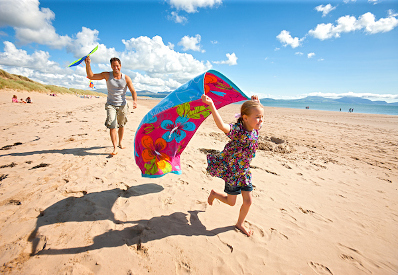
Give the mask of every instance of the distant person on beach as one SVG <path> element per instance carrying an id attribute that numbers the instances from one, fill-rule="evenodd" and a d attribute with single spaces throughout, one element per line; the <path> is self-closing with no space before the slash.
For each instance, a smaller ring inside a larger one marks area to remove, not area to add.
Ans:
<path id="1" fill-rule="evenodd" d="M 12 103 L 18 103 L 18 100 L 16 95 L 13 95 L 12 99 Z"/>
<path id="2" fill-rule="evenodd" d="M 127 117 L 129 110 L 126 98 L 126 92 L 128 86 L 133 98 L 133 108 L 137 108 L 137 95 L 130 77 L 121 73 L 121 62 L 118 58 L 114 57 L 110 59 L 112 72 L 104 72 L 97 74 L 93 74 L 91 67 L 91 60 L 89 56 L 85 59 L 87 76 L 91 80 L 106 80 L 108 92 L 107 101 L 105 105 L 105 108 L 107 112 L 107 116 L 105 124 L 108 129 L 110 129 L 110 135 L 113 146 L 113 151 L 110 155 L 116 155 L 118 148 L 124 149 L 125 148 L 122 144 L 125 124 L 127 123 Z"/>
<path id="3" fill-rule="evenodd" d="M 20 102 L 21 103 L 26 103 L 26 101 L 24 101 L 21 97 Z"/>
<path id="4" fill-rule="evenodd" d="M 31 98 L 29 97 L 26 98 L 26 103 L 32 103 Z"/>
<path id="5" fill-rule="evenodd" d="M 251 180 L 250 163 L 258 147 L 259 130 L 263 124 L 264 111 L 263 107 L 259 101 L 257 96 L 253 96 L 251 100 L 244 102 L 241 107 L 241 113 L 238 121 L 234 124 L 228 124 L 224 123 L 211 98 L 202 94 L 202 101 L 209 105 L 215 122 L 218 128 L 226 134 L 231 139 L 226 145 L 221 153 L 208 155 L 207 160 L 208 164 L 207 171 L 210 175 L 224 179 L 225 183 L 225 187 L 224 192 L 227 194 L 217 192 L 212 189 L 208 199 L 209 206 L 213 204 L 214 198 L 222 202 L 231 206 L 235 205 L 237 199 L 237 195 L 242 194 L 243 203 L 240 209 L 240 213 L 235 227 L 248 236 L 251 236 L 253 232 L 244 226 L 244 222 L 252 203 L 252 196 L 251 192 L 253 188 Z"/>

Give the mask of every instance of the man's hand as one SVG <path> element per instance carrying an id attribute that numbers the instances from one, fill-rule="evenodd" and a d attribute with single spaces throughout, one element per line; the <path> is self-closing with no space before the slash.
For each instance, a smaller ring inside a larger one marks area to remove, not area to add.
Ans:
<path id="1" fill-rule="evenodd" d="M 84 61 L 86 65 L 90 65 L 91 63 L 91 61 L 90 56 L 87 56 Z"/>

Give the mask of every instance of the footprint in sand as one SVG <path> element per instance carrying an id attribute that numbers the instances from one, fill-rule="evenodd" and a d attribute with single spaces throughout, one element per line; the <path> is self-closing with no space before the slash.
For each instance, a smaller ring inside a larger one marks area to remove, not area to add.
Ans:
<path id="1" fill-rule="evenodd" d="M 35 166 L 29 169 L 30 170 L 40 168 L 49 166 L 50 164 L 45 163 L 41 163 L 41 164 Z"/>
<path id="2" fill-rule="evenodd" d="M 0 168 L 5 168 L 10 167 L 11 168 L 16 166 L 17 164 L 13 162 L 11 164 L 0 166 Z"/>
<path id="3" fill-rule="evenodd" d="M 0 181 L 1 181 L 7 178 L 8 176 L 8 174 L 1 174 L 0 177 Z"/>
<path id="4" fill-rule="evenodd" d="M 12 145 L 8 145 L 4 146 L 1 148 L 0 149 L 1 150 L 8 150 L 15 146 L 21 145 L 24 143 L 18 142 L 17 142 Z"/>
<path id="5" fill-rule="evenodd" d="M 302 208 L 303 207 L 299 207 L 299 209 L 302 213 L 306 214 L 310 214 L 311 215 L 315 218 L 322 221 L 327 222 L 325 223 L 333 222 L 333 220 L 326 218 L 319 214 L 318 214 L 315 212 L 311 210 L 307 210 Z"/>
<path id="6" fill-rule="evenodd" d="M 375 263 L 365 257 L 357 250 L 353 248 L 340 244 L 338 244 L 339 249 L 343 252 L 340 256 L 341 259 L 353 265 L 360 270 L 366 273 L 371 274 L 372 272 L 367 266 L 372 265 L 378 268 L 380 267 Z"/>
<path id="7" fill-rule="evenodd" d="M 276 229 L 274 228 L 270 228 L 271 232 L 271 238 L 274 235 L 278 236 L 279 238 L 288 240 L 289 239 L 288 236 L 280 232 Z"/>
<path id="8" fill-rule="evenodd" d="M 194 205 L 192 202 L 190 210 L 193 211 L 191 210 L 195 210 L 199 207 L 197 207 L 199 204 L 200 208 L 199 211 L 204 211 L 206 210 L 208 205 L 207 201 L 203 201 L 197 200 L 196 201 Z"/>
<path id="9" fill-rule="evenodd" d="M 176 263 L 176 274 L 188 274 L 192 272 L 191 267 L 189 262 L 185 260 L 181 260 L 180 262 Z"/>
<path id="10" fill-rule="evenodd" d="M 245 221 L 245 227 L 253 231 L 252 236 L 254 235 L 262 237 L 266 237 L 264 236 L 266 235 L 264 229 L 259 226 L 256 225 L 248 221 Z M 239 231 L 238 229 L 235 230 Z"/>
<path id="11" fill-rule="evenodd" d="M 220 242 L 221 243 L 215 242 L 213 241 L 215 240 L 210 240 L 207 236 L 206 239 L 209 244 L 209 246 L 211 245 L 215 245 L 222 253 L 226 255 L 229 254 L 233 252 L 233 246 L 230 244 L 226 242 L 221 239 L 220 235 L 216 235 L 218 238 Z"/>
<path id="12" fill-rule="evenodd" d="M 313 262 L 308 262 L 309 266 L 313 269 L 316 274 L 323 275 L 333 275 L 329 268 L 321 264 Z"/>

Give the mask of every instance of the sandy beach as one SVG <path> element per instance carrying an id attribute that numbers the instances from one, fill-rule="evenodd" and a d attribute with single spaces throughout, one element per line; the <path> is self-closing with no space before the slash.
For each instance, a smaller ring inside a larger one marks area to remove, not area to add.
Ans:
<path id="1" fill-rule="evenodd" d="M 216 201 L 211 207 L 206 202 L 211 189 L 223 191 L 224 181 L 206 175 L 206 153 L 210 150 L 222 150 L 228 139 L 216 127 L 212 119 L 208 118 L 198 130 L 181 157 L 182 175 L 170 174 L 158 179 L 142 178 L 133 156 L 134 134 L 144 115 L 160 101 L 139 97 L 138 108 L 131 111 L 125 133 L 125 148 L 112 158 L 109 154 L 112 150 L 108 131 L 104 125 L 106 114 L 104 107 L 106 98 L 82 98 L 72 95 L 51 96 L 33 92 L 17 92 L 3 89 L 0 93 L 1 118 L 0 160 L 0 273 L 9 274 L 323 274 L 398 274 L 398 116 L 274 108 L 265 107 L 265 123 L 261 131 L 260 147 L 252 163 L 254 201 L 247 218 L 246 226 L 255 232 L 250 238 L 234 229 L 241 203 L 241 196 L 234 208 Z M 233 123 L 240 106 L 235 104 L 222 108 L 220 112 L 225 122 Z M 20 98 L 32 97 L 33 104 L 10 103 L 13 93 Z"/>

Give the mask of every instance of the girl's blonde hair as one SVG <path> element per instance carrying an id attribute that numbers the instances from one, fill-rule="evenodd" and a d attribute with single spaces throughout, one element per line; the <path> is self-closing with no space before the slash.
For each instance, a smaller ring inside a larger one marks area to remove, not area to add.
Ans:
<path id="1" fill-rule="evenodd" d="M 263 108 L 263 106 L 259 101 L 249 100 L 247 101 L 246 101 L 242 104 L 241 109 L 240 117 L 238 118 L 238 122 L 242 123 L 243 121 L 243 115 L 250 115 L 252 111 L 253 108 L 257 108 L 258 107 Z"/>

